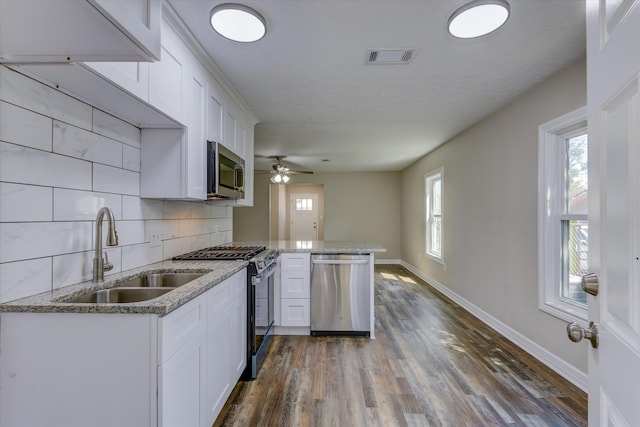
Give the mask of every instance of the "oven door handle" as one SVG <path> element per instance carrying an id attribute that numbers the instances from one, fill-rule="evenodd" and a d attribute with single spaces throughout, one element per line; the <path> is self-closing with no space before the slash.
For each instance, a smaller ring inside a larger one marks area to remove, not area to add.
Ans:
<path id="1" fill-rule="evenodd" d="M 276 269 L 277 265 L 276 263 L 272 263 L 270 266 L 258 275 L 257 276 L 253 276 L 251 282 L 253 286 L 255 286 L 259 285 L 262 281 L 267 279 L 274 274 Z"/>

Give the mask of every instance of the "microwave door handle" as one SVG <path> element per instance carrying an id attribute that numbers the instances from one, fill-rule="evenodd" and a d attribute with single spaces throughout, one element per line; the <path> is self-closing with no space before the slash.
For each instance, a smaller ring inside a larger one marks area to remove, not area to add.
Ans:
<path id="1" fill-rule="evenodd" d="M 242 165 L 235 165 L 234 168 L 234 189 L 238 190 L 239 185 L 238 184 L 238 180 L 239 172 L 243 172 L 244 170 L 244 166 Z"/>

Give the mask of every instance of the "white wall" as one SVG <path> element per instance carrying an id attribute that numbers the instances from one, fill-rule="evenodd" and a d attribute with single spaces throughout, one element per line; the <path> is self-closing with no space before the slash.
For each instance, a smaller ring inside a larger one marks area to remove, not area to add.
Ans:
<path id="1" fill-rule="evenodd" d="M 92 275 L 95 219 L 98 209 L 107 205 L 114 213 L 120 242 L 119 246 L 105 248 L 114 267 L 107 275 L 163 260 L 184 252 L 232 240 L 232 207 L 210 206 L 202 202 L 165 201 L 140 198 L 140 130 L 71 97 L 0 65 L 0 303 L 90 279 Z M 160 235 L 161 241 L 156 245 L 151 244 L 151 232 Z"/>
<path id="2" fill-rule="evenodd" d="M 528 91 L 502 110 L 483 120 L 418 161 L 402 172 L 402 259 L 423 273 L 505 325 L 553 357 L 557 357 L 583 373 L 587 370 L 587 346 L 570 342 L 566 335 L 566 322 L 538 310 L 537 233 L 537 154 L 539 125 L 586 104 L 586 65 L 583 58 Z M 425 237 L 424 174 L 444 166 L 444 267 L 424 257 Z"/>

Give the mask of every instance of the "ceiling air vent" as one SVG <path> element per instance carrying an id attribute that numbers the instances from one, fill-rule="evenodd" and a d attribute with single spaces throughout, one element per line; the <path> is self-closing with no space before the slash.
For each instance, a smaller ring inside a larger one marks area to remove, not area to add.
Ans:
<path id="1" fill-rule="evenodd" d="M 369 49 L 367 52 L 367 64 L 408 64 L 415 55 L 417 49 Z"/>

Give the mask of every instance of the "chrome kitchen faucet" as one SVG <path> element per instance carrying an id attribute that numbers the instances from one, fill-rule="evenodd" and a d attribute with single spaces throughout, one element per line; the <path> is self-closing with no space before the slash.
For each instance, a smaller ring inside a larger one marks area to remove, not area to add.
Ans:
<path id="1" fill-rule="evenodd" d="M 102 252 L 102 225 L 105 214 L 107 215 L 108 225 L 108 229 L 106 243 L 107 246 L 118 246 L 118 239 L 117 232 L 115 228 L 115 221 L 112 211 L 107 207 L 102 207 L 97 213 L 95 229 L 95 254 L 93 262 L 93 282 L 99 282 L 104 280 L 104 272 L 113 269 L 113 264 L 108 263 L 108 258 L 106 252 L 104 254 L 104 259 Z"/>

